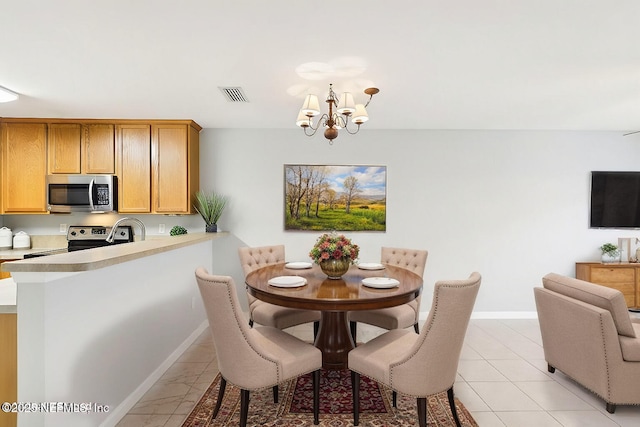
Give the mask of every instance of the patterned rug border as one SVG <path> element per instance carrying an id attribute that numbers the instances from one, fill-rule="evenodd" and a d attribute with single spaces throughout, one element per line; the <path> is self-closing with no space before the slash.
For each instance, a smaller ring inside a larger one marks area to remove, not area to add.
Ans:
<path id="1" fill-rule="evenodd" d="M 313 416 L 309 413 L 289 413 L 297 380 L 291 380 L 279 386 L 279 404 L 274 404 L 271 388 L 251 392 L 247 426 L 295 426 L 302 427 L 313 426 Z M 216 419 L 211 419 L 217 396 L 221 377 L 218 373 L 184 422 L 181 427 L 217 427 L 238 425 L 240 409 L 240 389 L 227 382 L 224 400 Z M 391 390 L 381 385 L 380 389 L 383 401 L 389 413 L 360 413 L 360 425 L 375 427 L 392 426 L 405 427 L 418 425 L 415 398 L 399 395 L 397 408 L 391 408 Z M 443 427 L 455 425 L 449 408 L 446 392 L 430 396 L 427 400 L 429 426 Z M 334 414 L 320 413 L 320 426 L 331 427 L 353 426 L 353 417 L 352 413 Z M 463 427 L 478 427 L 478 425 L 461 402 L 456 398 L 455 402 L 460 420 Z"/>

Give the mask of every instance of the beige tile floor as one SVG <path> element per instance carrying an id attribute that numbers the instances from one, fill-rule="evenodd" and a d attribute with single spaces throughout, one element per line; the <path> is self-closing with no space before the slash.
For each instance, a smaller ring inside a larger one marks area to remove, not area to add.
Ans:
<path id="1" fill-rule="evenodd" d="M 463 402 L 481 427 L 515 427 L 578 426 L 583 427 L 640 426 L 640 406 L 619 406 L 615 414 L 608 414 L 602 401 L 558 371 L 554 375 L 547 372 L 537 320 L 472 320 L 469 326 L 459 365 L 458 376 L 454 389 L 458 398 Z M 202 335 L 143 397 L 119 423 L 117 427 L 179 427 L 218 371 L 210 333 L 207 329 Z M 383 331 L 359 324 L 358 339 L 365 341 Z M 312 338 L 312 326 L 306 325 L 287 330 L 306 341 Z"/>

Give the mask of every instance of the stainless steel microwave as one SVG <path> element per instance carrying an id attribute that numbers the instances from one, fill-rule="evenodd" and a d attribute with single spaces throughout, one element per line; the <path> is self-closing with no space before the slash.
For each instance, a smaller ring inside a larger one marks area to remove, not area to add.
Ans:
<path id="1" fill-rule="evenodd" d="M 117 211 L 117 177 L 113 175 L 67 175 L 58 174 L 47 176 L 47 207 L 50 212 L 55 213 L 86 212 L 106 212 Z"/>

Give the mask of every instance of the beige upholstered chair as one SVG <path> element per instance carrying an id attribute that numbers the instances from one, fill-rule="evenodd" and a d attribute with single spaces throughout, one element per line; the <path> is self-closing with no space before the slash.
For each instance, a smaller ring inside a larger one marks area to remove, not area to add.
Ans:
<path id="1" fill-rule="evenodd" d="M 255 323 L 266 326 L 271 326 L 279 329 L 283 329 L 307 323 L 314 322 L 314 336 L 317 335 L 321 315 L 319 311 L 297 309 L 284 307 L 269 303 L 259 300 L 247 293 L 250 315 L 249 325 L 251 326 Z M 274 264 L 285 263 L 285 250 L 284 245 L 273 245 L 275 246 L 251 247 L 242 247 L 238 250 L 241 263 L 245 277 L 251 272 L 259 268 Z"/>
<path id="2" fill-rule="evenodd" d="M 394 391 L 393 404 L 396 407 L 396 392 L 416 397 L 419 425 L 426 426 L 427 418 L 426 400 L 427 396 L 447 390 L 451 411 L 458 427 L 460 424 L 455 407 L 453 389 L 460 355 L 468 324 L 480 285 L 481 275 L 474 271 L 467 280 L 438 281 L 435 285 L 431 310 L 420 334 L 415 334 L 405 329 L 397 329 L 389 331 L 354 349 L 348 354 L 348 365 L 352 373 L 352 379 L 354 406 L 354 426 L 359 424 L 359 391 L 360 375 L 364 375 L 390 387 Z"/>
<path id="3" fill-rule="evenodd" d="M 389 330 L 396 329 L 402 329 L 413 326 L 416 333 L 420 333 L 419 332 L 420 295 L 415 300 L 399 306 L 382 309 L 363 311 L 354 311 L 349 313 L 350 327 L 354 342 L 356 341 L 357 322 L 365 323 Z M 382 247 L 381 252 L 381 263 L 395 266 L 409 270 L 423 277 L 428 254 L 427 250 L 404 249 L 400 248 Z"/>
<path id="4" fill-rule="evenodd" d="M 319 376 L 322 365 L 322 355 L 320 350 L 278 329 L 271 327 L 263 327 L 249 328 L 240 307 L 234 282 L 231 277 L 210 275 L 204 268 L 200 267 L 195 272 L 197 282 L 202 296 L 214 342 L 221 379 L 217 401 L 213 414 L 213 419 L 217 416 L 224 394 L 227 380 L 241 389 L 241 415 L 240 426 L 246 426 L 250 391 L 273 386 L 274 394 L 274 401 L 277 402 L 278 384 L 313 371 L 313 381 L 314 397 L 313 402 L 314 424 L 319 424 Z"/>
<path id="5" fill-rule="evenodd" d="M 607 412 L 613 413 L 618 405 L 640 405 L 640 319 L 631 319 L 623 294 L 618 290 L 569 277 L 551 273 L 543 277 L 543 288 L 535 287 L 534 291 L 545 357 L 549 372 L 554 373 L 556 368 L 605 400 Z"/>

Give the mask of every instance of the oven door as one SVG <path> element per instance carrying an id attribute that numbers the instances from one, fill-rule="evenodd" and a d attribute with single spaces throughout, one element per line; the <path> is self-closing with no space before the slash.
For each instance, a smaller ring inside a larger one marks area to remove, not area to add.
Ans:
<path id="1" fill-rule="evenodd" d="M 88 212 L 108 212 L 117 210 L 116 193 L 116 177 L 112 175 L 49 175 L 47 178 L 47 206 L 49 211 L 53 213 Z"/>

